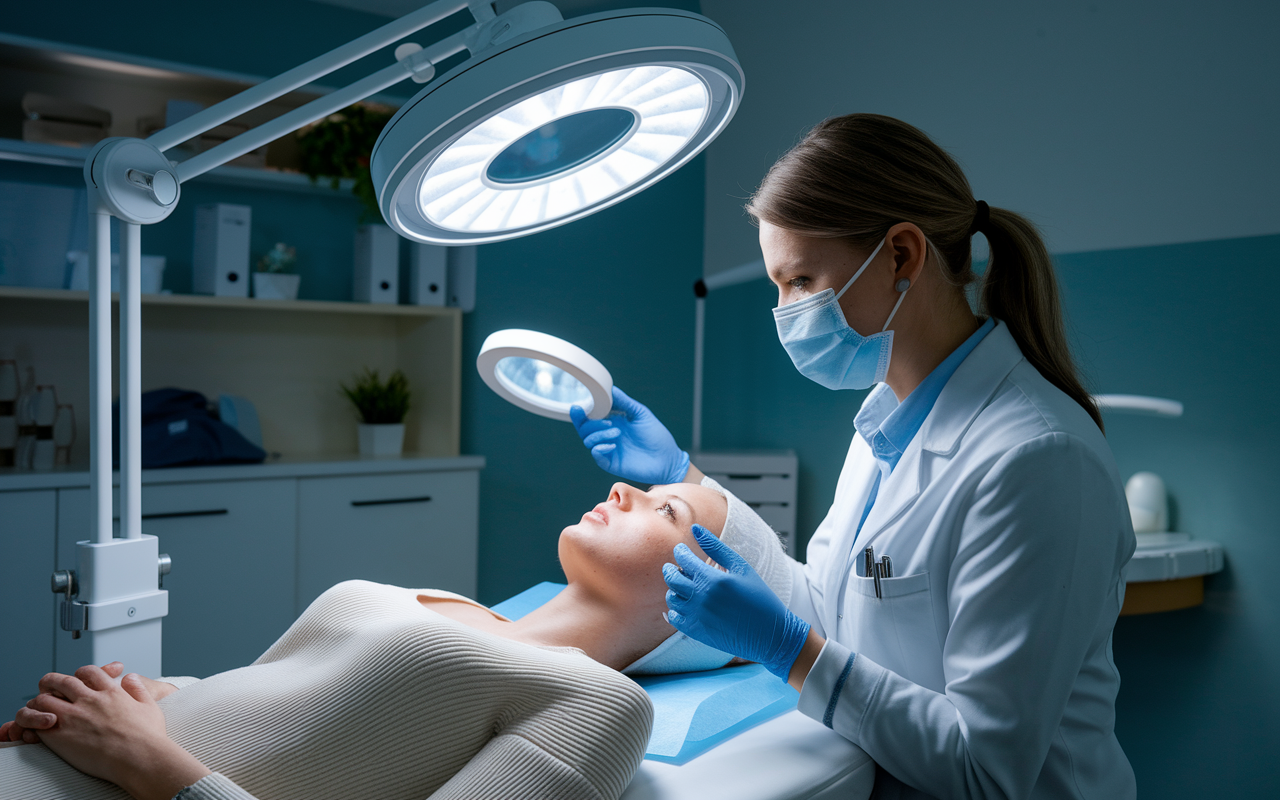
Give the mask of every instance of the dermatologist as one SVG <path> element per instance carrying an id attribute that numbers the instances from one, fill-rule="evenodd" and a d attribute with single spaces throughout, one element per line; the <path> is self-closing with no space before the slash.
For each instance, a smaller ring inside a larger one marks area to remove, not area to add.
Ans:
<path id="1" fill-rule="evenodd" d="M 859 113 L 822 122 L 773 166 L 749 203 L 770 278 L 780 293 L 773 313 L 782 345 L 801 374 L 832 390 L 870 390 L 852 422 L 855 429 L 830 511 L 807 545 L 807 563 L 790 562 L 792 591 L 775 595 L 739 554 L 695 526 L 694 536 L 719 569 L 678 545 L 665 569 L 669 622 L 692 638 L 762 665 L 800 691 L 799 709 L 863 748 L 878 763 L 875 798 L 1134 798 L 1135 776 L 1113 731 L 1119 680 L 1110 641 L 1124 595 L 1124 568 L 1136 547 L 1123 490 L 1096 406 L 1077 374 L 1066 340 L 1053 267 L 1036 227 L 1018 214 L 977 201 L 958 163 L 919 130 L 895 119 Z M 614 415 L 595 422 L 574 411 L 575 427 L 598 464 L 615 475 L 645 483 L 704 482 L 704 477 L 648 408 L 617 391 Z M 972 271 L 971 238 L 985 236 L 991 253 L 981 279 Z"/>

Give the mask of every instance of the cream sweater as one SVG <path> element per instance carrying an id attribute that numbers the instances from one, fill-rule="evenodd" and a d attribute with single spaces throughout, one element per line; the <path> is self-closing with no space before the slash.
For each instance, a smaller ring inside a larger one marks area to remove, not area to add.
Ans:
<path id="1" fill-rule="evenodd" d="M 170 736 L 216 773 L 183 791 L 183 800 L 320 800 L 327 798 L 414 800 L 454 798 L 619 798 L 646 752 L 653 709 L 644 691 L 631 680 L 572 649 L 532 647 L 479 631 L 423 607 L 417 595 L 466 599 L 448 593 L 350 581 L 335 586 L 318 598 L 274 645 L 252 665 L 199 680 L 166 678 L 181 688 L 160 702 Z M 116 786 L 76 771 L 42 745 L 0 747 L 0 799 L 117 800 L 128 796 Z"/>

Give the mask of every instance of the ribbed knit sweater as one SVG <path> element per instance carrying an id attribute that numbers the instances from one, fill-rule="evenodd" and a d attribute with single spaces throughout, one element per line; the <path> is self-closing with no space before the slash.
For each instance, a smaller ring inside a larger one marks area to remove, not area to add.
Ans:
<path id="1" fill-rule="evenodd" d="M 378 800 L 565 798 L 592 800 L 620 797 L 642 760 L 652 724 L 652 707 L 645 692 L 632 681 L 572 648 L 538 648 L 486 633 L 432 611 L 417 600 L 418 595 L 466 599 L 450 593 L 351 581 L 335 586 L 318 598 L 274 645 L 252 665 L 199 680 L 165 678 L 181 688 L 160 702 L 170 736 L 214 772 L 180 794 L 183 800 L 322 800 L 327 797 Z M 42 745 L 0 747 L 0 798 L 7 800 L 120 800 L 128 796 L 113 784 L 79 773 Z"/>

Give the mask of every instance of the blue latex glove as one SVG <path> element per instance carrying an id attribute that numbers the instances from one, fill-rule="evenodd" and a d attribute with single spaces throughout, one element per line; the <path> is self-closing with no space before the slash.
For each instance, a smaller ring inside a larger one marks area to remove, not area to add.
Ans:
<path id="1" fill-rule="evenodd" d="M 689 469 L 689 455 L 679 448 L 670 432 L 646 407 L 628 396 L 615 386 L 612 391 L 612 410 L 609 416 L 599 420 L 588 419 L 584 410 L 576 404 L 570 408 L 571 421 L 599 467 L 613 475 L 638 482 L 654 484 L 675 484 L 683 480 Z"/>
<path id="2" fill-rule="evenodd" d="M 712 647 L 761 664 L 783 681 L 787 681 L 791 670 L 808 636 L 811 626 L 789 610 L 750 565 L 737 553 L 702 526 L 691 526 L 695 539 L 706 554 L 728 571 L 723 572 L 701 561 L 682 542 L 673 549 L 678 566 L 668 563 L 663 566 L 663 577 L 669 589 L 666 595 L 668 621 L 681 632 Z"/>

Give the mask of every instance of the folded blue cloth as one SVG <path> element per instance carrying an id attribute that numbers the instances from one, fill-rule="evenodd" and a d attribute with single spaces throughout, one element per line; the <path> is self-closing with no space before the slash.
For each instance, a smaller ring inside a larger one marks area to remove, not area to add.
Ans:
<path id="1" fill-rule="evenodd" d="M 654 707 L 654 727 L 646 753 L 646 759 L 681 765 L 740 733 L 796 707 L 799 694 L 756 663 L 703 672 L 635 677 L 649 695 Z M 565 588 L 563 584 L 544 582 L 493 606 L 492 610 L 514 620 L 541 606 Z"/>

